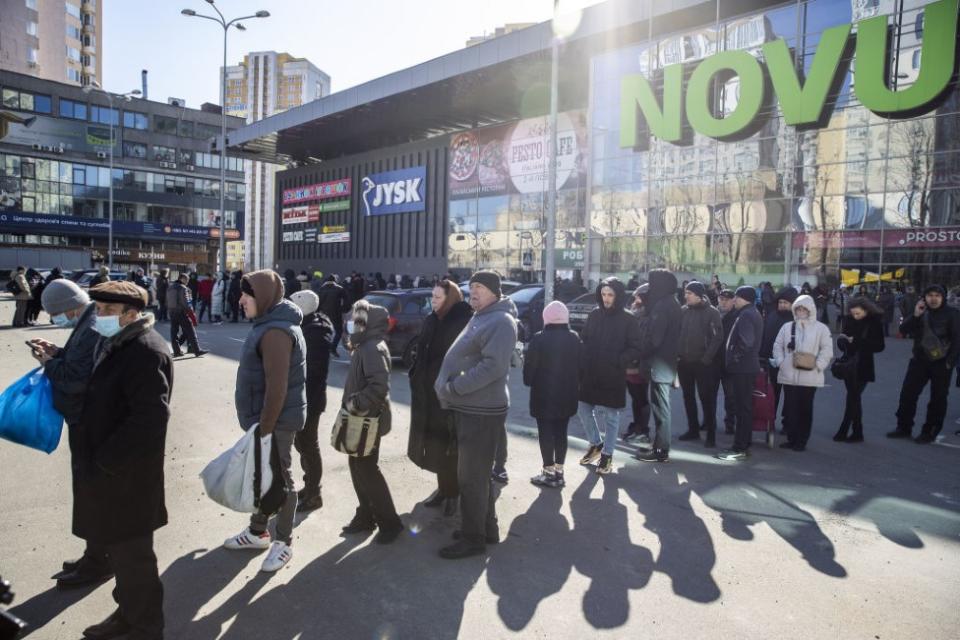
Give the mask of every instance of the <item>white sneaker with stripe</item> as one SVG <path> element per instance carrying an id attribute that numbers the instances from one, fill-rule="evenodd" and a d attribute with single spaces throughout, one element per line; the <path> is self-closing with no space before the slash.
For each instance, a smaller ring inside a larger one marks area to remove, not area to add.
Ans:
<path id="1" fill-rule="evenodd" d="M 292 559 L 292 550 L 288 545 L 281 541 L 275 541 L 270 545 L 270 550 L 261 567 L 261 571 L 270 573 L 278 571 Z"/>
<path id="2" fill-rule="evenodd" d="M 271 543 L 271 538 L 268 532 L 258 535 L 252 533 L 248 527 L 239 534 L 224 541 L 224 548 L 232 550 L 250 550 L 261 551 L 270 547 Z"/>

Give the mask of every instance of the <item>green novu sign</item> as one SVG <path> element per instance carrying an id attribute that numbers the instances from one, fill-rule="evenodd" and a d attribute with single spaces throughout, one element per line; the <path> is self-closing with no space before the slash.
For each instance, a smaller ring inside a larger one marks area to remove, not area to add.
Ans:
<path id="1" fill-rule="evenodd" d="M 687 121 L 694 131 L 713 138 L 726 139 L 744 135 L 754 126 L 766 98 L 768 84 L 760 60 L 746 51 L 732 50 L 710 56 L 699 63 L 689 77 L 684 95 L 684 64 L 666 66 L 662 72 L 662 102 L 658 100 L 649 79 L 639 75 L 625 76 L 621 82 L 621 113 L 620 146 L 635 147 L 640 143 L 639 117 L 643 118 L 651 135 L 669 142 L 680 142 L 683 138 L 684 105 Z M 922 64 L 915 82 L 901 91 L 889 88 L 887 15 L 858 21 L 855 40 L 854 91 L 861 105 L 883 116 L 915 115 L 931 107 L 950 85 L 956 63 L 958 0 L 942 0 L 926 6 L 921 54 Z M 845 52 L 851 43 L 852 25 L 847 24 L 824 30 L 806 77 L 801 79 L 786 41 L 779 39 L 761 45 L 771 87 L 776 94 L 786 125 L 811 126 L 820 123 L 831 88 L 835 85 Z M 735 76 L 740 80 L 739 100 L 732 112 L 720 118 L 714 108 L 714 86 Z"/>

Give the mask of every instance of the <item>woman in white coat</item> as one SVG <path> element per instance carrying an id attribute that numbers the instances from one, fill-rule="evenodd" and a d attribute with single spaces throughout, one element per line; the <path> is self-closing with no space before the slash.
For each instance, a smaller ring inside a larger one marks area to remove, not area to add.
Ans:
<path id="1" fill-rule="evenodd" d="M 783 385 L 785 422 L 787 441 L 779 446 L 797 451 L 804 451 L 811 432 L 813 415 L 813 406 L 816 390 L 824 385 L 825 373 L 833 356 L 831 330 L 824 324 L 816 320 L 816 308 L 813 298 L 808 295 L 800 295 L 792 306 L 794 321 L 783 325 L 775 340 L 771 365 L 779 369 L 778 382 Z"/>
<path id="2" fill-rule="evenodd" d="M 224 275 L 218 273 L 211 296 L 211 314 L 215 323 L 221 323 L 223 319 L 224 304 L 225 296 L 225 280 Z"/>

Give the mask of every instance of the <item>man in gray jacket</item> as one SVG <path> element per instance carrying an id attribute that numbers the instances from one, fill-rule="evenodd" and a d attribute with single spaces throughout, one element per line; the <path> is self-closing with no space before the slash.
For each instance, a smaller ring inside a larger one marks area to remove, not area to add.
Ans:
<path id="1" fill-rule="evenodd" d="M 486 545 L 500 542 L 495 507 L 496 494 L 491 490 L 490 471 L 494 463 L 499 440 L 505 429 L 509 400 L 507 381 L 512 356 L 517 340 L 517 328 L 513 302 L 502 295 L 500 276 L 493 271 L 479 271 L 470 278 L 470 304 L 476 313 L 448 351 L 443 362 L 434 387 L 442 408 L 452 410 L 457 434 L 459 459 L 458 472 L 462 521 L 461 530 L 455 534 L 456 543 L 440 550 L 440 556 L 447 559 L 463 558 L 485 552 Z"/>
<path id="2" fill-rule="evenodd" d="M 63 348 L 40 338 L 31 340 L 34 356 L 41 364 L 52 385 L 54 406 L 63 416 L 68 426 L 69 439 L 72 452 L 77 448 L 77 430 L 84 404 L 84 398 L 93 369 L 95 348 L 100 336 L 94 329 L 96 310 L 87 293 L 70 280 L 60 279 L 51 282 L 45 287 L 41 296 L 41 304 L 55 325 L 61 328 L 73 328 Z M 88 540 L 83 556 L 79 560 L 63 562 L 62 570 L 53 576 L 59 589 L 99 583 L 113 576 L 104 547 Z"/>
<path id="3" fill-rule="evenodd" d="M 188 278 L 187 274 L 181 274 L 177 280 L 169 285 L 166 295 L 166 309 L 170 318 L 171 343 L 174 357 L 179 357 L 183 355 L 181 348 L 182 343 L 179 335 L 182 331 L 184 338 L 188 345 L 189 352 L 198 357 L 205 355 L 208 351 L 201 350 L 194 325 L 188 314 L 191 308 L 190 303 L 191 295 L 187 286 Z"/>

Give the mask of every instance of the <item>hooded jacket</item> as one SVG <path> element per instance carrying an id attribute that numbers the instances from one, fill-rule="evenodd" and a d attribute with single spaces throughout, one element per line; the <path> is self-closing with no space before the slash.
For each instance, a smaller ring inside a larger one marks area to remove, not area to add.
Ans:
<path id="1" fill-rule="evenodd" d="M 681 324 L 681 307 L 675 296 L 678 286 L 676 275 L 664 269 L 654 269 L 649 272 L 649 280 L 648 301 L 645 305 L 650 311 L 641 352 L 650 364 L 651 381 L 659 383 L 672 383 L 676 374 L 676 365 L 680 347 L 679 343 Z"/>
<path id="2" fill-rule="evenodd" d="M 332 323 L 323 313 L 318 311 L 304 317 L 300 327 L 302 331 L 307 349 L 306 356 L 306 393 L 309 410 L 321 413 L 326 410 L 326 389 L 334 330 Z"/>
<path id="3" fill-rule="evenodd" d="M 350 304 L 349 295 L 343 287 L 333 281 L 327 281 L 320 286 L 313 290 L 318 294 L 319 304 L 319 310 L 327 316 L 336 327 L 341 327 L 343 314 L 350 310 Z"/>
<path id="4" fill-rule="evenodd" d="M 779 311 L 776 307 L 780 300 L 787 300 L 792 304 L 798 299 L 798 293 L 796 289 L 792 287 L 785 287 L 776 293 L 774 311 L 768 314 L 764 319 L 763 337 L 761 343 L 759 355 L 761 359 L 767 360 L 773 356 L 773 346 L 779 332 L 783 325 L 789 322 L 793 319 L 793 315 L 792 311 Z"/>
<path id="5" fill-rule="evenodd" d="M 498 301 L 475 313 L 467 325 L 451 346 L 444 359 L 434 386 L 441 407 L 469 414 L 488 415 L 503 415 L 509 410 L 510 400 L 507 384 L 511 360 L 517 341 L 517 311 L 513 301 L 505 296 Z"/>
<path id="6" fill-rule="evenodd" d="M 523 377 L 524 384 L 530 388 L 529 407 L 530 413 L 534 418 L 552 420 L 569 418 L 576 414 L 578 406 L 579 377 L 576 369 L 569 366 L 569 362 L 574 361 L 581 356 L 582 345 L 580 337 L 565 324 L 549 324 L 541 331 L 534 335 L 530 343 L 524 360 Z"/>
<path id="7" fill-rule="evenodd" d="M 94 329 L 96 314 L 96 304 L 90 303 L 80 316 L 66 343 L 55 356 L 43 365 L 44 373 L 51 383 L 54 407 L 61 413 L 69 426 L 78 423 L 82 413 L 84 398 L 93 368 L 94 352 L 100 336 Z"/>
<path id="8" fill-rule="evenodd" d="M 755 374 L 760 372 L 759 352 L 763 333 L 763 321 L 755 305 L 749 304 L 738 310 L 734 309 L 724 317 L 724 327 L 729 322 L 730 329 L 725 333 L 724 352 L 724 372 L 728 374 Z"/>
<path id="9" fill-rule="evenodd" d="M 306 416 L 306 345 L 300 325 L 303 318 L 301 311 L 295 304 L 283 298 L 283 283 L 275 272 L 265 270 L 243 275 L 253 290 L 258 310 L 258 314 L 246 339 L 241 353 L 236 382 L 235 402 L 238 419 L 244 431 L 258 423 L 266 434 L 275 429 L 285 431 L 298 431 L 303 428 Z"/>
<path id="10" fill-rule="evenodd" d="M 915 316 L 912 307 L 900 327 L 901 334 L 914 338 L 913 357 L 923 362 L 931 362 L 922 345 L 925 332 L 931 330 L 940 340 L 942 345 L 948 346 L 947 353 L 945 360 L 946 367 L 951 369 L 956 366 L 960 355 L 960 312 L 946 304 L 946 291 L 941 287 L 928 287 L 924 294 L 933 289 L 940 291 L 943 296 L 943 302 L 939 308 L 935 310 L 928 307 L 920 317 Z"/>
<path id="11" fill-rule="evenodd" d="M 600 283 L 596 290 L 598 308 L 593 310 L 588 317 L 581 335 L 583 344 L 580 361 L 580 401 L 590 404 L 619 409 L 625 407 L 626 381 L 626 370 L 641 357 L 640 327 L 636 319 L 625 307 L 628 301 L 628 295 L 621 281 L 616 278 L 608 278 Z M 611 309 L 604 308 L 601 291 L 605 287 L 610 287 L 615 293 L 615 301 Z"/>
<path id="12" fill-rule="evenodd" d="M 389 394 L 391 362 L 390 352 L 384 340 L 389 324 L 389 312 L 384 308 L 361 300 L 354 304 L 352 317 L 355 330 L 349 339 L 352 350 L 350 368 L 345 382 L 341 406 L 354 415 L 367 416 L 379 416 L 379 436 L 386 435 L 392 428 L 392 414 Z"/>
<path id="13" fill-rule="evenodd" d="M 774 366 L 779 367 L 778 380 L 779 384 L 808 387 L 822 387 L 824 383 L 824 374 L 833 356 L 833 347 L 830 329 L 817 319 L 817 309 L 813 298 L 807 294 L 797 298 L 793 305 L 794 320 L 783 325 L 776 338 L 773 349 Z M 794 352 L 802 352 L 814 354 L 816 358 L 815 368 L 811 371 L 794 368 L 793 359 Z M 797 319 L 796 313 L 799 308 L 807 309 L 809 316 L 804 320 Z"/>
<path id="14" fill-rule="evenodd" d="M 721 317 L 719 311 L 710 304 L 704 297 L 698 305 L 683 305 L 681 312 L 681 324 L 679 340 L 679 362 L 704 366 L 712 365 L 715 361 L 715 357 L 723 343 L 723 331 Z"/>

